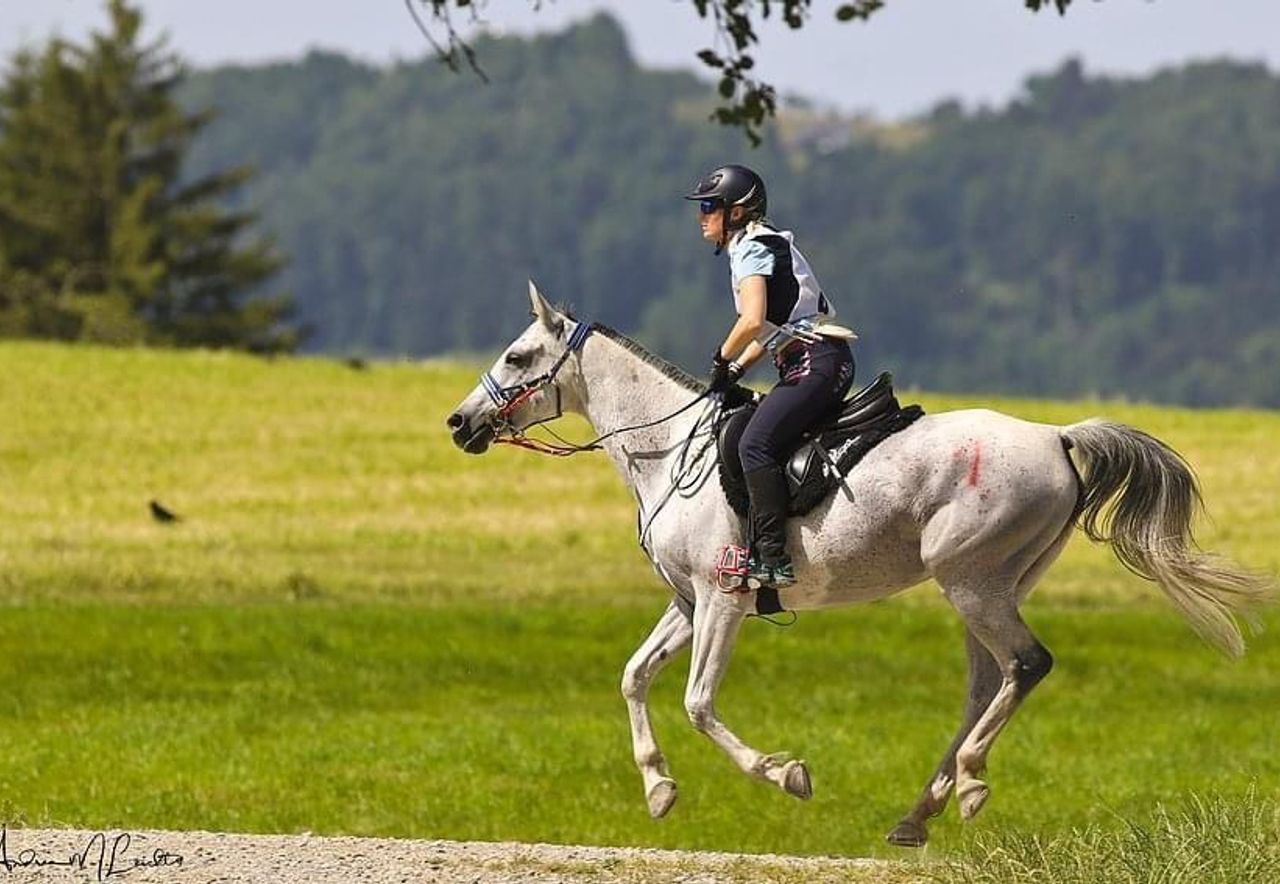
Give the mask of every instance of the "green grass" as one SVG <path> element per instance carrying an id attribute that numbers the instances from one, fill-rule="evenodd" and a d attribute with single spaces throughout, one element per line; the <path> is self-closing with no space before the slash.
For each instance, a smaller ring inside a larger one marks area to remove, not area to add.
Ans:
<path id="1" fill-rule="evenodd" d="M 442 419 L 475 382 L 474 369 L 441 364 L 378 364 L 362 373 L 325 360 L 262 361 L 240 356 L 5 344 L 0 346 L 0 706 L 0 815 L 11 824 L 295 831 L 897 856 L 879 841 L 914 798 L 956 728 L 964 692 L 962 629 L 929 587 L 874 605 L 803 617 L 789 630 L 753 621 L 745 631 L 719 703 L 726 720 L 760 749 L 793 751 L 811 762 L 817 796 L 805 805 L 745 778 L 684 720 L 681 664 L 657 683 L 654 718 L 682 792 L 669 820 L 648 821 L 617 687 L 621 667 L 667 600 L 635 543 L 632 501 L 610 465 L 599 455 L 560 461 L 505 449 L 470 459 L 450 447 Z M 992 757 L 992 800 L 976 823 L 962 828 L 952 810 L 936 824 L 929 856 L 964 855 L 972 837 L 1014 831 L 1049 839 L 1089 828 L 1112 833 L 1182 795 L 1276 794 L 1280 779 L 1273 734 L 1280 682 L 1276 616 L 1243 662 L 1226 662 L 1204 647 L 1154 591 L 1082 538 L 1073 543 L 1025 609 L 1060 664 L 1003 736 Z M 1115 403 L 1053 403 L 918 396 L 930 410 L 981 404 L 1060 424 L 1099 414 L 1137 424 L 1179 448 L 1199 470 L 1214 521 L 1204 526 L 1204 543 L 1268 571 L 1279 570 L 1280 414 L 1197 412 Z M 153 523 L 145 505 L 154 496 L 185 516 L 176 527 Z"/>
<path id="2" fill-rule="evenodd" d="M 1194 796 L 1176 808 L 1161 804 L 1147 819 L 1121 819 L 1119 827 L 1090 826 L 1061 835 L 1045 836 L 1020 832 L 989 834 L 975 838 L 964 857 L 941 863 L 934 873 L 934 880 L 948 884 L 1222 884 L 1280 881 L 1280 809 L 1274 799 L 1261 798 L 1252 790 L 1241 796 L 1205 798 Z"/>
<path id="3" fill-rule="evenodd" d="M 664 679 L 655 694 L 655 719 L 682 788 L 681 803 L 662 824 L 648 821 L 631 759 L 616 670 L 645 628 L 639 612 L 546 605 L 524 608 L 460 604 L 449 611 L 399 606 L 139 608 L 119 606 L 10 610 L 0 627 L 2 644 L 17 651 L 4 664 L 0 730 L 8 811 L 27 823 L 291 831 L 576 842 L 804 853 L 879 851 L 879 838 L 905 808 L 955 727 L 964 676 L 958 629 L 943 610 L 882 605 L 803 620 L 788 632 L 753 623 L 723 693 L 722 714 L 762 748 L 801 751 L 813 767 L 817 796 L 806 805 L 744 778 L 683 720 L 679 678 Z M 1118 617 L 1068 610 L 1037 625 L 1061 652 L 1061 665 L 994 754 L 994 799 L 975 826 L 989 832 L 1013 825 L 1048 831 L 1140 812 L 1156 800 L 1189 791 L 1244 792 L 1251 783 L 1280 784 L 1271 733 L 1280 690 L 1280 650 L 1270 646 L 1246 663 L 1228 666 L 1195 647 L 1172 618 L 1155 612 Z M 953 843 L 962 827 L 949 816 L 935 829 L 939 847 Z"/>

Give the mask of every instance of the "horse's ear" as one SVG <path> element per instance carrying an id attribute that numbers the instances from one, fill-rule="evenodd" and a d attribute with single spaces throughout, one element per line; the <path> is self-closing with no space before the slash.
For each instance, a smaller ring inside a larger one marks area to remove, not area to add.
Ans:
<path id="1" fill-rule="evenodd" d="M 558 334 L 563 327 L 563 319 L 558 312 L 543 296 L 533 281 L 529 279 L 529 293 L 533 315 L 548 329 Z"/>

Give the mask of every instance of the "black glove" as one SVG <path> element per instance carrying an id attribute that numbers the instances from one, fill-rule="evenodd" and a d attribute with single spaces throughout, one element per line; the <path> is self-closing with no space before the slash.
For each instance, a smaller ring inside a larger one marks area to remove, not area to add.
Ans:
<path id="1" fill-rule="evenodd" d="M 708 385 L 710 393 L 721 393 L 737 381 L 743 372 L 742 367 L 737 363 L 724 358 L 719 349 L 714 352 Z"/>
<path id="2" fill-rule="evenodd" d="M 722 403 L 725 409 L 732 410 L 748 405 L 756 403 L 758 395 L 754 390 L 737 384 L 730 384 L 722 394 Z"/>

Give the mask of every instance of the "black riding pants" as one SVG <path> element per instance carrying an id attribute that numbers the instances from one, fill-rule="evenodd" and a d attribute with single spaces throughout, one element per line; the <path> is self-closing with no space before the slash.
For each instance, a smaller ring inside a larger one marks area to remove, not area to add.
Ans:
<path id="1" fill-rule="evenodd" d="M 743 431 L 739 444 L 739 452 L 743 470 L 747 473 L 766 467 L 776 467 L 812 425 L 836 408 L 850 389 L 854 373 L 854 362 L 848 343 L 844 340 L 821 338 L 815 343 L 793 342 L 774 359 L 780 374 L 780 381 L 765 397 Z"/>

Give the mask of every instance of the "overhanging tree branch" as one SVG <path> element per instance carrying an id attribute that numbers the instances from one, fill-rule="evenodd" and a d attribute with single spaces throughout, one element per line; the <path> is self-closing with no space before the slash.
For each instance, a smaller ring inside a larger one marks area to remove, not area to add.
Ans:
<path id="1" fill-rule="evenodd" d="M 717 91 L 723 102 L 710 117 L 723 125 L 741 128 L 754 145 L 760 142 L 760 130 L 768 118 L 776 114 L 776 93 L 772 85 L 752 75 L 755 66 L 754 49 L 761 42 L 755 28 L 756 21 L 767 19 L 776 12 L 789 27 L 797 30 L 803 28 L 812 14 L 814 0 L 689 0 L 698 16 L 715 23 L 716 45 L 698 52 L 697 57 L 707 67 L 718 73 Z M 453 11 L 467 11 L 473 23 L 481 21 L 479 11 L 486 0 L 404 0 L 416 23 L 443 63 L 457 73 L 464 64 L 487 83 L 488 79 L 480 66 L 474 49 L 461 37 L 451 17 Z M 889 0 L 853 0 L 840 3 L 833 12 L 839 22 L 866 21 L 886 6 Z M 1025 7 L 1036 13 L 1043 8 L 1054 8 L 1064 15 L 1073 0 L 1024 0 Z M 421 5 L 444 32 L 443 39 L 438 39 L 418 12 Z M 535 11 L 541 7 L 541 0 L 529 0 Z"/>

